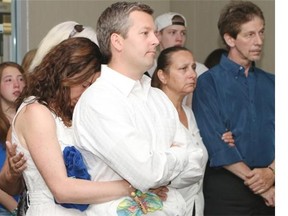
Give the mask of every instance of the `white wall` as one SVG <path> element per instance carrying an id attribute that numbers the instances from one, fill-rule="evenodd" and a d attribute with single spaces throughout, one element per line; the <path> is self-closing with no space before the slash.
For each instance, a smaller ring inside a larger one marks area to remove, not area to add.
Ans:
<path id="1" fill-rule="evenodd" d="M 154 10 L 155 17 L 160 14 L 169 11 L 174 11 L 182 13 L 187 19 L 188 25 L 188 34 L 186 46 L 191 49 L 199 62 L 203 62 L 208 54 L 214 49 L 223 45 L 218 35 L 217 24 L 219 13 L 222 8 L 229 0 L 187 0 L 183 1 L 175 0 L 142 0 L 142 2 L 151 6 Z M 27 50 L 37 47 L 40 41 L 53 26 L 61 22 L 69 20 L 73 20 L 88 26 L 96 27 L 96 23 L 99 16 L 104 9 L 115 1 L 109 0 L 72 0 L 20 0 L 23 1 L 28 1 L 27 8 L 27 23 L 28 28 L 27 33 L 28 35 Z M 262 60 L 256 64 L 265 70 L 274 73 L 275 63 L 275 4 L 274 0 L 251 0 L 262 8 L 266 21 L 266 28 L 264 50 L 264 54 Z"/>

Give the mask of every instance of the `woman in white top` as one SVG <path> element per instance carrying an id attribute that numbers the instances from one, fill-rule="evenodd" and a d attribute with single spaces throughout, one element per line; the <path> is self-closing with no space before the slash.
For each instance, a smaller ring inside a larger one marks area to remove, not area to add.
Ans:
<path id="1" fill-rule="evenodd" d="M 71 38 L 62 42 L 51 50 L 44 58 L 40 65 L 36 67 L 33 73 L 29 73 L 27 79 L 27 86 L 17 101 L 18 109 L 15 117 L 12 123 L 12 142 L 17 144 L 17 151 L 22 151 L 27 159 L 27 169 L 24 170 L 23 175 L 28 191 L 30 201 L 30 205 L 26 215 L 29 216 L 63 216 L 82 215 L 83 213 L 77 209 L 69 208 L 65 208 L 61 205 L 56 203 L 76 203 L 80 204 L 93 203 L 98 203 L 124 196 L 130 195 L 134 190 L 127 181 L 101 182 L 97 182 L 67 177 L 66 168 L 63 160 L 62 151 L 66 145 L 73 145 L 71 120 L 74 107 L 82 93 L 100 76 L 101 54 L 97 45 L 87 38 Z"/>
<path id="2" fill-rule="evenodd" d="M 151 85 L 160 89 L 167 95 L 174 105 L 177 111 L 184 130 L 186 133 L 186 137 L 191 146 L 195 150 L 193 151 L 195 162 L 195 164 L 201 164 L 202 174 L 203 172 L 202 178 L 198 181 L 182 188 L 178 188 L 186 202 L 187 207 L 185 215 L 190 216 L 192 215 L 199 216 L 203 215 L 204 205 L 204 199 L 202 189 L 204 172 L 208 158 L 208 153 L 203 143 L 192 109 L 183 104 L 184 97 L 195 90 L 197 79 L 197 75 L 195 71 L 196 67 L 196 63 L 191 51 L 184 47 L 177 46 L 179 47 L 171 47 L 163 50 L 160 54 L 157 61 L 157 66 L 153 75 Z M 222 137 L 228 144 L 233 145 L 234 141 L 231 132 L 227 132 Z"/>

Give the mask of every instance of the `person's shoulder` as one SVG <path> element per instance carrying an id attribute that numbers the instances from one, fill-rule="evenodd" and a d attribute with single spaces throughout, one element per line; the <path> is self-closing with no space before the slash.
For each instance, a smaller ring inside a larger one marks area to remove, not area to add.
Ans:
<path id="1" fill-rule="evenodd" d="M 27 130 L 39 128 L 39 129 L 47 126 L 53 124 L 54 120 L 53 114 L 51 110 L 46 106 L 35 101 L 36 102 L 26 104 L 18 111 L 16 115 L 14 120 L 18 122 L 18 127 L 21 128 L 26 128 Z"/>
<path id="2" fill-rule="evenodd" d="M 42 116 L 46 114 L 52 115 L 51 114 L 51 112 L 48 107 L 44 105 L 37 102 L 33 102 L 35 103 L 28 104 L 24 107 L 23 108 L 23 114 L 28 115 L 26 116 L 30 116 L 34 118 L 38 116 Z"/>
<path id="3" fill-rule="evenodd" d="M 198 78 L 197 82 L 201 80 L 205 80 L 210 79 L 212 78 L 212 74 L 218 71 L 217 68 L 214 68 L 218 66 L 213 66 L 215 67 L 206 70 L 205 72 L 198 76 Z"/>
<path id="4" fill-rule="evenodd" d="M 155 87 L 151 87 L 150 90 L 150 95 L 149 96 L 163 97 L 164 96 L 165 98 L 166 94 L 160 89 Z"/>
<path id="5" fill-rule="evenodd" d="M 198 76 L 198 77 L 204 73 L 204 72 L 208 71 L 208 68 L 203 64 L 199 62 L 196 62 L 196 72 Z"/>
<path id="6" fill-rule="evenodd" d="M 260 74 L 268 78 L 269 79 L 273 80 L 274 82 L 275 80 L 275 74 L 274 74 L 271 72 L 264 71 L 263 69 L 255 67 L 255 71 Z"/>
<path id="7" fill-rule="evenodd" d="M 165 105 L 169 104 L 170 106 L 171 102 L 171 101 L 167 95 L 160 89 L 155 87 L 151 87 L 149 93 L 148 97 L 152 100 L 154 100 L 156 104 L 157 103 L 162 104 L 167 104 Z"/>

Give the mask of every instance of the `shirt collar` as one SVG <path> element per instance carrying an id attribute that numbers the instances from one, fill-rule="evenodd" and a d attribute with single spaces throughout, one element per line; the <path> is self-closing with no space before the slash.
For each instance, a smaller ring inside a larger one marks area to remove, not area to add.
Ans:
<path id="1" fill-rule="evenodd" d="M 245 68 L 242 66 L 236 63 L 230 59 L 225 55 L 223 54 L 220 61 L 220 65 L 225 68 L 226 68 L 231 71 L 234 75 L 235 77 L 240 75 L 244 75 L 245 71 Z M 252 72 L 254 72 L 255 68 L 255 62 L 252 62 L 251 67 L 249 69 L 249 73 Z"/>
<path id="2" fill-rule="evenodd" d="M 119 90 L 124 95 L 127 97 L 132 93 L 136 91 L 141 91 L 143 95 L 144 95 L 146 99 L 148 94 L 150 87 L 151 89 L 151 78 L 145 75 L 139 80 L 134 80 L 112 69 L 106 65 L 102 65 L 101 70 L 101 77 L 109 82 Z"/>

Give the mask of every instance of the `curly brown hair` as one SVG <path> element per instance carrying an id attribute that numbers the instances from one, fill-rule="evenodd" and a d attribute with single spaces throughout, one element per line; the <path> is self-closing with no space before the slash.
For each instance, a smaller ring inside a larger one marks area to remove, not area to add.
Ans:
<path id="1" fill-rule="evenodd" d="M 27 75 L 27 84 L 17 101 L 17 108 L 28 96 L 35 96 L 35 100 L 44 105 L 61 118 L 66 126 L 71 126 L 73 107 L 71 107 L 70 91 L 71 87 L 81 84 L 100 71 L 102 58 L 99 48 L 94 42 L 86 38 L 76 37 L 78 38 L 70 38 L 62 42 L 53 48 L 44 58 L 40 64 L 32 72 Z"/>

